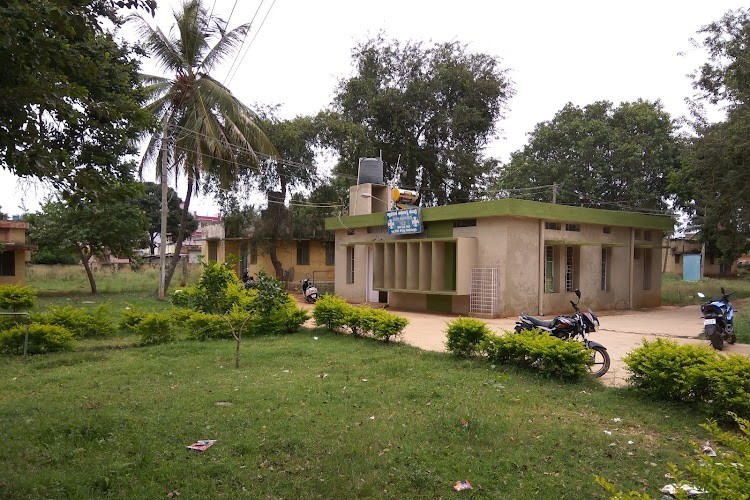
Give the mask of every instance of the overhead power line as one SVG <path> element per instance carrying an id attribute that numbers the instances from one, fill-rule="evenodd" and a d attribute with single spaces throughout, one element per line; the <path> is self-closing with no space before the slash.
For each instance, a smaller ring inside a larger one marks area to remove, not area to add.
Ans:
<path id="1" fill-rule="evenodd" d="M 248 45 L 245 51 L 235 69 L 233 74 L 228 78 L 227 85 L 229 85 L 233 79 L 245 58 L 257 36 L 265 23 L 266 20 L 277 0 L 274 0 L 273 2 L 267 11 L 258 29 Z"/>

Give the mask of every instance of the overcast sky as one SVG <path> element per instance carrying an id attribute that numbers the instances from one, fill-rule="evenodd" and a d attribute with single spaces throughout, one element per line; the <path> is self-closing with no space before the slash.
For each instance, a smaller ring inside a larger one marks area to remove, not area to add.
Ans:
<path id="1" fill-rule="evenodd" d="M 705 54 L 692 48 L 689 41 L 701 26 L 717 20 L 727 11 L 745 6 L 740 1 L 716 0 L 632 0 L 628 2 L 557 0 L 515 2 L 383 0 L 369 2 L 337 0 L 204 0 L 204 5 L 226 21 L 231 14 L 230 27 L 250 21 L 257 12 L 251 32 L 236 61 L 240 63 L 233 77 L 224 81 L 245 104 L 280 105 L 279 115 L 284 118 L 313 114 L 328 106 L 338 80 L 352 74 L 351 50 L 359 42 L 383 31 L 387 38 L 429 42 L 457 41 L 467 45 L 469 50 L 499 57 L 514 83 L 516 94 L 510 101 L 508 115 L 500 124 L 501 134 L 486 153 L 505 161 L 511 152 L 522 149 L 536 123 L 550 119 L 568 102 L 581 106 L 603 99 L 617 103 L 639 99 L 660 100 L 674 119 L 688 113 L 684 100 L 694 93 L 687 75 L 705 60 Z M 34 212 L 44 192 L 18 182 L 6 171 L 0 171 L 0 206 L 5 213 L 20 214 L 22 205 Z M 159 0 L 155 22 L 165 30 L 173 23 L 172 11 L 181 1 Z M 217 213 L 211 200 L 198 198 L 191 205 L 202 214 Z M 220 79 L 226 79 L 232 59 L 213 74 Z M 147 63 L 143 69 L 153 71 Z M 178 186 L 181 195 L 185 186 Z"/>

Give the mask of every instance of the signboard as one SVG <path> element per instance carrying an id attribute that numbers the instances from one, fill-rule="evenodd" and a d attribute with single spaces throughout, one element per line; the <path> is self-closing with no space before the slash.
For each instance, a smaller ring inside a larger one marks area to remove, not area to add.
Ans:
<path id="1" fill-rule="evenodd" d="M 386 211 L 386 221 L 388 234 L 417 234 L 422 233 L 421 208 L 408 208 L 410 209 Z"/>

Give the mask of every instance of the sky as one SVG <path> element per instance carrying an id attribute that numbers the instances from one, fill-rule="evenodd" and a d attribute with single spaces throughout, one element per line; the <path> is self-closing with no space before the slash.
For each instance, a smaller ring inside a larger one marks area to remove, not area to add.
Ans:
<path id="1" fill-rule="evenodd" d="M 674 119 L 688 114 L 685 99 L 694 94 L 688 75 L 707 59 L 704 52 L 691 46 L 690 40 L 703 25 L 719 20 L 726 11 L 745 7 L 740 1 L 652 0 L 610 1 L 556 0 L 497 1 L 383 0 L 369 2 L 340 0 L 203 0 L 205 7 L 234 26 L 253 20 L 251 32 L 238 55 L 216 70 L 213 75 L 224 82 L 239 99 L 249 105 L 279 105 L 280 118 L 314 114 L 330 105 L 338 81 L 352 75 L 352 49 L 359 43 L 382 32 L 389 39 L 430 43 L 455 41 L 467 45 L 469 51 L 489 54 L 498 58 L 512 80 L 516 95 L 509 100 L 507 116 L 499 123 L 500 132 L 485 153 L 506 162 L 512 152 L 522 149 L 536 124 L 550 119 L 568 102 L 581 107 L 599 100 L 608 100 L 616 104 L 642 99 L 659 100 Z M 0 210 L 12 214 L 36 210 L 47 192 L 34 183 L 22 182 L 0 167 Z M 180 0 L 159 0 L 155 21 L 165 32 L 173 21 L 172 11 L 180 6 Z M 210 198 L 197 196 L 190 206 L 200 214 L 214 215 L 219 211 Z M 147 60 L 142 68 L 148 73 L 156 70 Z M 233 61 L 237 69 L 228 74 Z M 177 187 L 182 195 L 184 184 Z"/>

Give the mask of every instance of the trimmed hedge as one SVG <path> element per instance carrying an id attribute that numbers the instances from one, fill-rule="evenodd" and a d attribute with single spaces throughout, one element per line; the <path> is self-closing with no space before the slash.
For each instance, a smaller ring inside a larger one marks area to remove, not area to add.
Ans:
<path id="1" fill-rule="evenodd" d="M 169 314 L 157 313 L 150 313 L 145 315 L 135 327 L 134 332 L 141 337 L 140 344 L 144 346 L 166 343 L 176 340 L 176 334 L 172 319 Z"/>
<path id="2" fill-rule="evenodd" d="M 112 336 L 116 331 L 111 321 L 111 311 L 108 304 L 102 304 L 90 311 L 85 309 L 72 306 L 51 306 L 47 312 L 35 315 L 33 319 L 37 322 L 50 325 L 62 326 L 70 331 L 77 339 L 88 338 L 99 338 Z"/>
<path id="3" fill-rule="evenodd" d="M 0 310 L 8 310 L 14 312 L 27 311 L 35 306 L 36 302 L 36 292 L 29 287 L 15 284 L 8 284 L 6 285 L 0 285 Z"/>
<path id="4" fill-rule="evenodd" d="M 447 350 L 457 356 L 468 357 L 478 354 L 481 349 L 481 345 L 485 338 L 492 333 L 484 322 L 474 318 L 460 317 L 452 321 L 448 322 L 446 333 L 447 338 L 446 345 Z"/>
<path id="5" fill-rule="evenodd" d="M 317 325 L 326 327 L 330 331 L 337 331 L 346 326 L 354 336 L 369 335 L 387 342 L 400 335 L 408 324 L 408 319 L 402 317 L 384 310 L 367 307 L 352 306 L 342 299 L 333 295 L 323 295 L 316 303 L 313 312 L 313 317 Z"/>
<path id="6" fill-rule="evenodd" d="M 70 331 L 61 326 L 33 323 L 28 326 L 29 330 L 28 345 L 27 353 L 32 354 L 39 354 L 51 352 L 66 351 L 72 350 L 75 345 L 74 336 Z M 0 332 L 0 353 L 7 354 L 23 354 L 24 342 L 26 331 L 26 326 L 20 324 L 7 330 Z"/>
<path id="7" fill-rule="evenodd" d="M 588 363 L 590 359 L 590 352 L 582 343 L 565 341 L 538 330 L 529 330 L 516 333 L 507 332 L 503 335 L 488 334 L 481 345 L 481 349 L 492 363 L 501 364 L 510 362 L 519 366 L 540 371 L 548 376 L 558 377 L 567 380 L 574 380 L 579 379 L 588 373 Z"/>
<path id="8" fill-rule="evenodd" d="M 657 398 L 693 404 L 702 408 L 706 413 L 720 420 L 728 420 L 727 412 L 733 412 L 739 415 L 750 415 L 750 360 L 740 355 L 723 355 L 705 346 L 688 345 L 669 340 L 659 339 L 652 342 L 643 340 L 643 346 L 633 350 L 623 359 L 631 374 L 630 380 L 637 389 Z"/>

